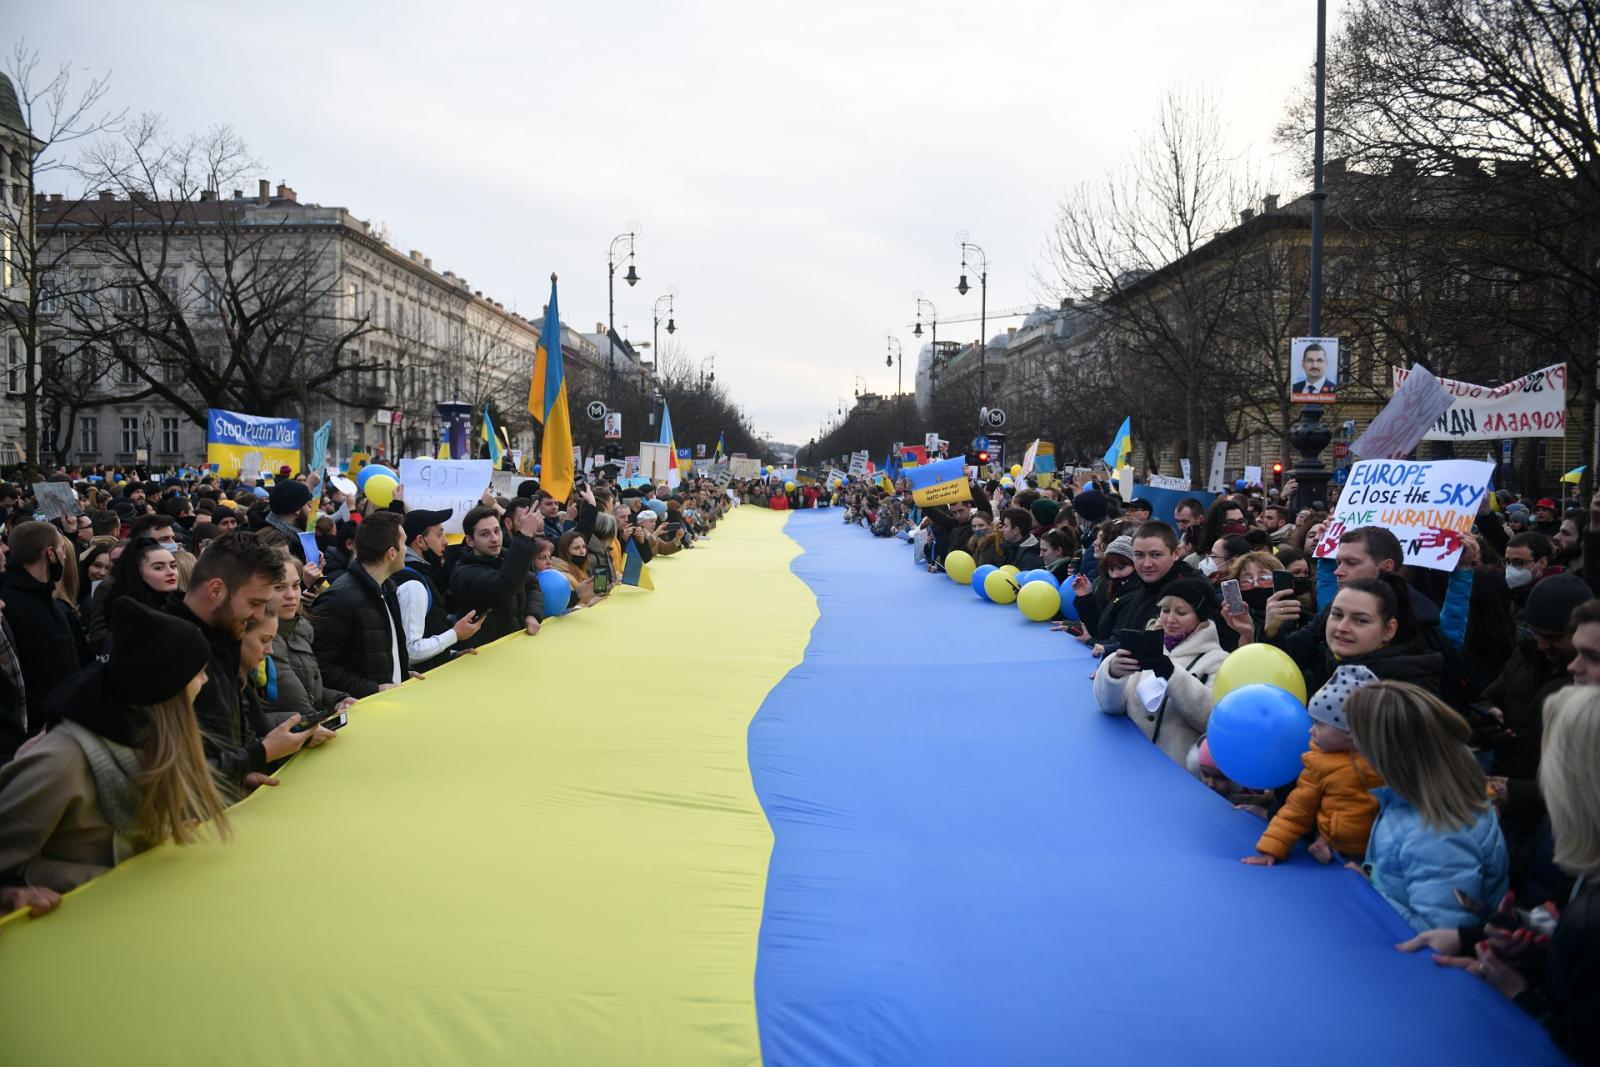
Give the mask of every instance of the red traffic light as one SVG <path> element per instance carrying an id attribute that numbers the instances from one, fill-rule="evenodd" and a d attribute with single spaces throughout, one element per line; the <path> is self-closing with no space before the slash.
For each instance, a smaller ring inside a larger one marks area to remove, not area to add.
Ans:
<path id="1" fill-rule="evenodd" d="M 976 455 L 979 465 L 983 465 L 989 463 L 991 459 L 991 453 L 986 450 L 979 450 Z"/>
<path id="2" fill-rule="evenodd" d="M 1285 465 L 1281 462 L 1275 462 L 1272 466 L 1272 471 L 1275 475 L 1282 474 Z"/>

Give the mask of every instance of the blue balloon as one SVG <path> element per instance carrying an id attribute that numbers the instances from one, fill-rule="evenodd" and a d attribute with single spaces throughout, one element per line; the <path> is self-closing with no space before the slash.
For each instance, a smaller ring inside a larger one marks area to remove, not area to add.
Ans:
<path id="1" fill-rule="evenodd" d="M 566 577 L 559 571 L 552 568 L 539 572 L 539 584 L 543 594 L 545 614 L 546 618 L 557 617 L 566 613 L 573 590 Z"/>
<path id="2" fill-rule="evenodd" d="M 398 474 L 390 468 L 381 464 L 370 464 L 362 467 L 357 476 L 356 481 L 358 490 L 364 490 L 365 486 L 370 478 L 382 474 L 394 478 L 398 483 L 399 479 Z"/>
<path id="3" fill-rule="evenodd" d="M 1302 770 L 1301 755 L 1308 750 L 1311 718 L 1299 698 L 1279 687 L 1260 683 L 1244 686 L 1226 694 L 1213 708 L 1207 730 L 1209 749 L 1220 770 L 1232 780 L 1251 789 L 1272 789 L 1295 780 Z"/>
<path id="4" fill-rule="evenodd" d="M 254 495 L 262 499 L 267 499 L 270 495 L 268 490 L 263 487 L 257 486 L 252 488 Z"/>
<path id="5" fill-rule="evenodd" d="M 1075 595 L 1071 588 L 1070 579 L 1060 584 L 1061 599 L 1060 616 L 1064 619 L 1071 622 L 1080 622 L 1081 618 L 1075 605 Z"/>
<path id="6" fill-rule="evenodd" d="M 1235 485 L 1236 489 L 1241 490 L 1247 489 L 1248 485 L 1245 479 L 1241 478 L 1236 480 Z"/>
<path id="7" fill-rule="evenodd" d="M 990 564 L 976 568 L 971 579 L 971 585 L 978 598 L 989 602 L 989 598 L 984 588 L 984 583 L 988 575 L 999 569 L 994 565 Z"/>
<path id="8" fill-rule="evenodd" d="M 1034 569 L 1020 573 L 1017 578 L 1019 589 L 1030 582 L 1047 581 L 1059 589 L 1059 585 L 1049 571 L 1042 569 Z"/>

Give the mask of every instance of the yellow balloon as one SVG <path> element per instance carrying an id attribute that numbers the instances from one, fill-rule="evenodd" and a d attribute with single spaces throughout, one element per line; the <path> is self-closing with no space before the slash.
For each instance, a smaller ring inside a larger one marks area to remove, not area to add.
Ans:
<path id="1" fill-rule="evenodd" d="M 1303 704 L 1308 697 L 1303 674 L 1290 656 L 1279 648 L 1268 644 L 1254 643 L 1238 648 L 1228 656 L 1214 678 L 1213 687 L 1213 701 L 1219 701 L 1229 692 L 1247 685 L 1260 683 L 1276 686 L 1292 694 Z"/>
<path id="2" fill-rule="evenodd" d="M 387 475 L 375 475 L 369 478 L 363 491 L 367 499 L 379 507 L 386 507 L 393 502 L 395 491 L 398 487 L 398 483 L 394 478 Z"/>
<path id="3" fill-rule="evenodd" d="M 1017 597 L 1018 587 L 1012 576 L 1007 574 L 1002 569 L 989 573 L 984 582 L 984 592 L 992 602 L 1002 604 L 1012 603 Z"/>
<path id="4" fill-rule="evenodd" d="M 1017 603 L 1022 614 L 1032 621 L 1039 622 L 1049 621 L 1059 612 L 1061 604 L 1061 596 L 1058 588 L 1052 582 L 1032 581 L 1021 587 L 1017 595 Z"/>
<path id="5" fill-rule="evenodd" d="M 944 563 L 946 574 L 955 582 L 959 584 L 970 584 L 976 566 L 974 558 L 968 553 L 960 550 L 949 552 Z"/>
<path id="6" fill-rule="evenodd" d="M 1023 472 L 1021 464 L 1015 464 L 1010 468 L 1010 472 L 1013 477 L 1021 477 Z"/>
<path id="7" fill-rule="evenodd" d="M 1020 569 L 1014 565 L 1006 564 L 997 569 L 1014 578 L 1020 573 Z"/>
<path id="8" fill-rule="evenodd" d="M 796 483 L 792 481 L 787 481 L 785 484 L 785 490 L 788 492 L 793 492 L 796 487 Z"/>

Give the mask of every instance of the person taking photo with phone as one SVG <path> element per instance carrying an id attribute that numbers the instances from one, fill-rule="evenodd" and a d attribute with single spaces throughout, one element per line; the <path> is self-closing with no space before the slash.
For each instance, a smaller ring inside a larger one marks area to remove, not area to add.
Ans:
<path id="1" fill-rule="evenodd" d="M 538 633 L 541 604 L 530 598 L 530 577 L 537 548 L 536 537 L 546 525 L 537 508 L 519 511 L 511 539 L 506 543 L 495 508 L 480 506 L 468 511 L 462 523 L 468 553 L 457 562 L 450 577 L 451 604 L 457 613 L 474 612 L 482 622 L 481 630 L 459 642 L 461 647 L 476 648 L 521 629 L 530 635 Z"/>
<path id="2" fill-rule="evenodd" d="M 1158 618 L 1146 630 L 1118 630 L 1121 646 L 1102 661 L 1092 681 L 1095 699 L 1102 713 L 1126 716 L 1171 759 L 1198 773 L 1198 761 L 1194 750 L 1205 731 L 1213 703 L 1211 681 L 1228 655 L 1219 642 L 1216 622 L 1217 603 L 1209 581 L 1187 575 L 1167 583 L 1158 602 Z"/>

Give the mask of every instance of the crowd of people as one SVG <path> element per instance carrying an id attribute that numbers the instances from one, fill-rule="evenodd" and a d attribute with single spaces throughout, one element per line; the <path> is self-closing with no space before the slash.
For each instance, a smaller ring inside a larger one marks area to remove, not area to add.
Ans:
<path id="1" fill-rule="evenodd" d="M 1248 864 L 1270 868 L 1302 846 L 1315 861 L 1358 870 L 1414 929 L 1401 951 L 1432 950 L 1437 963 L 1469 969 L 1542 1020 L 1565 1051 L 1583 1062 L 1600 1062 L 1600 659 L 1600 493 L 1586 509 L 1543 498 L 1527 503 L 1503 489 L 1485 502 L 1453 572 L 1407 567 L 1401 543 L 1389 529 L 1369 525 L 1339 532 L 1334 554 L 1313 558 L 1330 518 L 1326 507 L 1293 508 L 1294 485 L 1180 500 L 1165 522 L 1144 498 L 1122 499 L 1106 481 L 1040 485 L 1031 477 L 971 481 L 967 500 L 921 510 L 905 484 L 850 483 L 833 493 L 846 521 L 910 543 L 918 561 L 935 573 L 958 551 L 980 564 L 1047 570 L 1062 586 L 1063 609 L 1053 628 L 1083 643 L 1097 659 L 1091 698 L 1107 715 L 1125 716 L 1169 758 L 1264 823 Z M 1248 789 L 1230 780 L 1212 757 L 1206 735 L 1217 674 L 1233 651 L 1255 642 L 1281 648 L 1303 677 L 1311 723 L 1298 779 L 1275 790 Z"/>
<path id="2" fill-rule="evenodd" d="M 403 496 L 380 509 L 343 478 L 294 477 L 284 468 L 267 487 L 208 476 L 155 478 L 65 472 L 49 479 L 72 487 L 78 505 L 47 521 L 29 489 L 0 483 L 4 520 L 0 560 L 0 915 L 24 908 L 39 916 L 59 906 L 62 895 L 154 844 L 230 834 L 227 809 L 251 791 L 279 785 L 278 769 L 302 748 L 334 741 L 360 699 L 403 684 L 508 634 L 537 634 L 546 618 L 600 605 L 627 576 L 627 565 L 695 548 L 740 497 L 708 479 L 692 479 L 672 489 L 647 483 L 623 487 L 608 467 L 560 501 L 529 478 L 508 498 L 489 491 L 462 517 L 460 538 L 446 536 L 452 512 L 405 508 Z"/>

